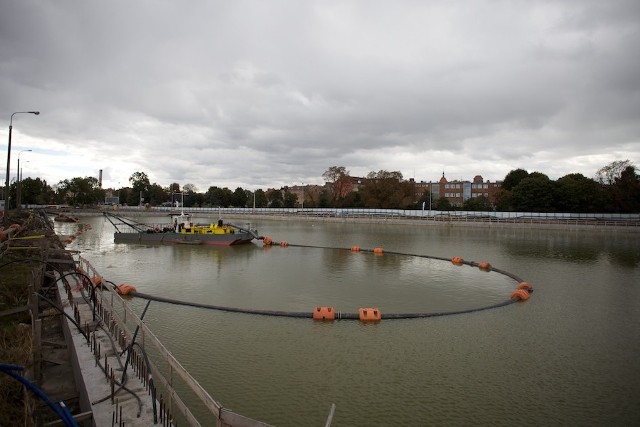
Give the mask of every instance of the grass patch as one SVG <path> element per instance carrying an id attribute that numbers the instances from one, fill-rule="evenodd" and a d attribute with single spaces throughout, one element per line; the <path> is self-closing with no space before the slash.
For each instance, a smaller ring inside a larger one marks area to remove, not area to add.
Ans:
<path id="1" fill-rule="evenodd" d="M 0 373 L 0 412 L 3 425 L 14 425 L 31 426 L 35 425 L 34 419 L 28 419 L 26 414 L 29 413 L 33 414 L 35 410 L 35 402 L 29 395 L 25 396 L 23 385 L 8 375 Z M 30 358 L 31 352 L 32 335 L 30 325 L 24 324 L 0 327 L 0 359 L 2 363 L 22 365 L 26 370 L 30 366 L 26 363 Z M 19 374 L 24 375 L 24 371 Z"/>
<path id="2" fill-rule="evenodd" d="M 23 211 L 11 215 L 5 223 L 5 227 L 9 224 L 21 225 L 14 236 L 47 235 L 42 239 L 5 241 L 0 244 L 0 312 L 28 305 L 28 286 L 32 281 L 34 269 L 40 268 L 40 264 L 32 262 L 32 257 L 38 257 L 50 246 L 55 238 L 58 246 L 57 238 L 41 217 L 31 212 Z M 18 373 L 25 377 L 25 371 L 32 367 L 32 334 L 31 317 L 28 311 L 0 317 L 0 363 L 24 366 L 25 370 Z M 23 385 L 8 375 L 0 372 L 0 425 L 35 426 L 36 402 L 31 392 L 25 393 Z"/>

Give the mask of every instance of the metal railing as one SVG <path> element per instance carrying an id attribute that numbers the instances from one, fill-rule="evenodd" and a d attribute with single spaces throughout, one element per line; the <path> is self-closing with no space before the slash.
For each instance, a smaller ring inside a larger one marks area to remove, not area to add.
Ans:
<path id="1" fill-rule="evenodd" d="M 339 218 L 358 217 L 375 217 L 421 219 L 462 218 L 469 220 L 485 220 L 489 219 L 498 220 L 532 219 L 559 220 L 585 220 L 614 222 L 627 221 L 640 221 L 640 213 L 617 214 L 613 213 L 573 213 L 551 212 L 534 212 L 454 211 L 395 209 L 336 208 L 242 208 L 230 207 L 226 208 L 216 207 L 187 207 L 185 211 L 196 213 L 225 215 L 234 214 L 247 215 L 251 214 L 281 216 L 331 217 Z M 170 212 L 176 210 L 170 207 L 156 207 L 146 208 L 122 206 L 117 209 L 123 212 Z"/>
<path id="2" fill-rule="evenodd" d="M 192 426 L 200 426 L 201 422 L 190 409 L 193 404 L 187 404 L 179 391 L 180 387 L 188 389 L 190 393 L 197 397 L 198 401 L 209 415 L 205 420 L 205 425 L 216 425 L 220 427 L 266 427 L 268 424 L 243 416 L 225 408 L 210 395 L 187 371 L 132 309 L 130 305 L 116 291 L 106 291 L 96 286 L 97 304 L 110 312 L 110 316 L 118 327 L 120 338 L 124 340 L 125 347 L 129 345 L 133 336 L 132 331 L 137 328 L 139 333 L 135 341 L 147 355 L 155 357 L 149 366 L 155 386 L 160 386 L 167 396 L 167 401 L 165 405 L 169 414 L 175 409 L 181 413 L 187 423 Z M 79 257 L 79 265 L 89 276 L 101 277 L 91 264 L 86 259 Z M 165 366 L 159 366 L 161 362 Z"/>

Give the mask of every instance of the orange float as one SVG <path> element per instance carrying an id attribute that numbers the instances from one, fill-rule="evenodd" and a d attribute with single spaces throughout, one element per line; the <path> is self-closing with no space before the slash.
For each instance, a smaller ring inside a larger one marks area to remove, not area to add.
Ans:
<path id="1" fill-rule="evenodd" d="M 529 297 L 530 296 L 528 291 L 524 289 L 516 289 L 511 295 L 511 299 L 518 298 L 522 301 L 526 301 Z"/>
<path id="2" fill-rule="evenodd" d="M 269 236 L 265 236 L 263 239 L 263 244 L 267 246 L 271 245 L 273 241 L 272 240 Z"/>
<path id="3" fill-rule="evenodd" d="M 382 247 L 375 247 L 373 250 L 374 254 L 383 254 L 384 251 Z"/>
<path id="4" fill-rule="evenodd" d="M 284 241 L 280 242 L 280 247 L 288 247 L 288 242 Z"/>
<path id="5" fill-rule="evenodd" d="M 101 277 L 97 276 L 94 276 L 92 280 L 94 286 L 100 286 L 102 284 L 102 280 Z"/>
<path id="6" fill-rule="evenodd" d="M 378 308 L 359 308 L 359 320 L 364 322 L 371 321 L 380 321 L 381 319 L 381 314 Z"/>
<path id="7" fill-rule="evenodd" d="M 533 290 L 532 286 L 529 282 L 525 282 L 523 281 L 518 285 L 517 289 L 523 289 L 529 292 L 530 292 Z"/>
<path id="8" fill-rule="evenodd" d="M 316 320 L 335 320 L 335 311 L 333 307 L 321 307 L 317 306 L 314 308 L 313 315 L 313 319 Z"/>
<path id="9" fill-rule="evenodd" d="M 490 271 L 492 267 L 490 263 L 486 262 L 482 262 L 478 263 L 478 268 L 484 271 Z"/>
<path id="10" fill-rule="evenodd" d="M 358 246 L 352 246 L 351 249 L 352 252 L 358 252 L 362 249 Z"/>
<path id="11" fill-rule="evenodd" d="M 127 295 L 132 292 L 136 292 L 136 288 L 132 285 L 128 284 L 119 284 L 121 285 L 117 285 L 115 289 L 116 289 L 117 293 L 121 295 Z"/>
<path id="12" fill-rule="evenodd" d="M 451 259 L 451 262 L 456 265 L 462 265 L 464 261 L 462 257 L 456 256 Z"/>

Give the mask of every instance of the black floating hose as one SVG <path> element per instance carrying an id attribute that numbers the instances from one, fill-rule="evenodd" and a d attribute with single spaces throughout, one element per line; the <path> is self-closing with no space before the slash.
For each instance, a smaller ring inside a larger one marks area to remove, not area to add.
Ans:
<path id="1" fill-rule="evenodd" d="M 135 291 L 131 291 L 128 295 L 154 301 L 186 306 L 209 309 L 220 311 L 248 314 L 285 317 L 308 318 L 312 318 L 312 313 L 302 312 L 275 311 L 269 310 L 245 309 L 233 307 L 229 307 L 207 304 L 191 302 L 156 296 Z"/>
<path id="2" fill-rule="evenodd" d="M 185 301 L 151 295 L 134 291 L 128 295 L 152 301 L 162 302 L 172 304 L 213 310 L 227 312 L 278 317 L 303 318 L 313 318 L 313 312 L 297 312 L 268 310 L 246 309 L 234 307 L 229 307 Z M 394 320 L 424 318 L 477 312 L 505 306 L 511 304 L 520 300 L 519 296 L 508 300 L 487 306 L 461 310 L 442 312 L 410 313 L 393 313 L 381 314 L 381 319 Z M 360 320 L 360 313 L 336 313 L 336 319 L 351 320 Z"/>
<path id="3" fill-rule="evenodd" d="M 265 310 L 238 308 L 178 300 L 132 291 L 129 295 L 153 301 L 226 312 L 280 317 L 301 318 L 313 318 L 313 312 L 300 312 Z M 392 320 L 425 318 L 472 313 L 502 307 L 523 300 L 516 295 L 505 301 L 485 306 L 453 311 L 415 313 L 394 313 L 380 314 L 380 319 Z M 353 250 L 349 248 L 343 248 L 306 245 L 271 242 L 271 246 L 287 246 L 305 248 L 343 250 Z M 418 257 L 443 261 L 453 261 L 448 258 L 416 254 L 386 251 L 387 254 Z M 360 320 L 360 313 L 345 313 L 335 312 L 335 319 Z M 491 267 L 490 270 L 510 278 L 521 284 L 523 280 L 512 273 Z M 477 262 L 461 260 L 460 263 L 475 267 L 481 266 Z M 358 248 L 359 252 L 375 253 L 375 250 Z M 527 291 L 532 293 L 532 288 Z"/>

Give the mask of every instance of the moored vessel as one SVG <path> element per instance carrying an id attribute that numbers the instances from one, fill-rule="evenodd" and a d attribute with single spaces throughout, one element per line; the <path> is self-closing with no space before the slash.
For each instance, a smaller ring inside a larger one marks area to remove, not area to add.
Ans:
<path id="1" fill-rule="evenodd" d="M 114 243 L 172 244 L 208 245 L 227 246 L 249 243 L 254 239 L 261 239 L 256 230 L 249 226 L 243 227 L 228 223 L 220 219 L 215 223 L 205 224 L 197 224 L 193 222 L 192 214 L 182 212 L 178 215 L 171 215 L 171 221 L 163 224 L 150 224 L 140 223 L 122 216 L 104 211 L 104 215 L 115 228 L 114 237 Z"/>

